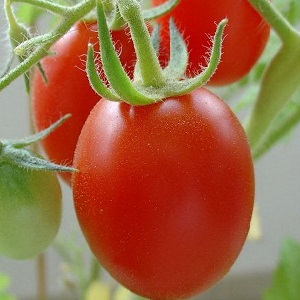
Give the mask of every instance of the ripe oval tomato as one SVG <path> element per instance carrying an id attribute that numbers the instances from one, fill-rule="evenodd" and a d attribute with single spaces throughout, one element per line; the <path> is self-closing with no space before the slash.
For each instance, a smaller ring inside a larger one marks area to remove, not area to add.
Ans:
<path id="1" fill-rule="evenodd" d="M 46 128 L 62 116 L 68 113 L 72 113 L 72 118 L 48 137 L 41 142 L 44 149 L 50 160 L 59 164 L 72 164 L 75 147 L 82 127 L 90 111 L 100 98 L 91 88 L 84 69 L 88 43 L 92 43 L 96 45 L 95 50 L 99 49 L 97 29 L 97 25 L 95 21 L 86 22 L 80 21 L 73 28 L 54 45 L 52 49 L 55 53 L 42 59 L 41 63 L 49 83 L 45 83 L 40 72 L 36 70 L 33 75 L 31 82 L 31 88 L 32 110 L 34 121 L 37 131 Z M 111 32 L 116 48 L 120 53 L 120 58 L 122 62 L 126 67 L 127 72 L 131 74 L 133 71 L 133 67 L 132 63 L 135 59 L 134 48 L 127 29 Z M 69 183 L 71 175 L 66 173 L 61 174 L 65 180 Z"/>
<path id="2" fill-rule="evenodd" d="M 207 47 L 211 47 L 210 41 L 208 35 L 214 35 L 216 28 L 216 24 L 220 22 L 223 18 L 228 18 L 228 24 L 224 30 L 223 54 L 218 69 L 209 82 L 210 85 L 225 85 L 237 81 L 247 74 L 259 58 L 265 46 L 269 36 L 270 27 L 251 6 L 247 0 L 224 0 L 220 1 L 204 0 L 181 0 L 171 13 L 156 19 L 161 26 L 161 36 L 162 40 L 163 56 L 166 56 L 169 50 L 169 17 L 171 16 L 187 41 L 189 53 L 189 60 L 188 75 L 192 75 L 200 70 L 200 64 L 206 67 L 206 60 L 208 51 Z M 152 0 L 153 5 L 158 5 L 168 0 Z"/>
<path id="3" fill-rule="evenodd" d="M 61 189 L 56 175 L 51 172 L 27 170 L 7 163 L 1 163 L 0 168 L 0 254 L 15 259 L 23 259 L 30 258 L 42 251 L 52 242 L 59 228 L 61 219 Z"/>
<path id="4" fill-rule="evenodd" d="M 82 130 L 75 153 L 74 165 L 80 172 L 73 174 L 73 188 L 76 213 L 83 232 L 93 252 L 110 274 L 131 291 L 151 299 L 175 299 L 188 297 L 206 289 L 216 282 L 228 271 L 240 252 L 246 238 L 253 206 L 254 188 L 253 167 L 249 147 L 242 126 L 226 104 L 216 96 L 205 89 L 199 88 L 188 95 L 167 99 L 159 103 L 146 106 L 134 107 L 124 103 L 111 102 L 103 99 L 94 107 Z"/>

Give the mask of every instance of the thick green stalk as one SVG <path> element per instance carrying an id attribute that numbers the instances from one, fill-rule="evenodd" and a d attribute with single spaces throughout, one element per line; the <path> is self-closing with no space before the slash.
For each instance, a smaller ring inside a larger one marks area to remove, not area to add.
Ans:
<path id="1" fill-rule="evenodd" d="M 275 31 L 282 41 L 283 43 L 287 43 L 291 40 L 297 38 L 298 34 L 297 32 L 284 16 L 280 13 L 272 3 L 271 1 L 267 0 L 248 0 L 248 1 L 261 15 L 270 25 L 274 31 Z"/>
<path id="2" fill-rule="evenodd" d="M 135 0 L 119 0 L 118 4 L 120 12 L 123 18 L 127 21 L 130 28 L 131 36 L 134 43 L 136 53 L 138 60 L 139 65 L 141 72 L 142 81 L 145 86 L 153 86 L 155 87 L 164 86 L 166 82 L 165 81 L 164 76 L 154 49 L 153 49 L 149 32 L 147 27 L 143 19 L 139 3 Z"/>
<path id="3" fill-rule="evenodd" d="M 291 98 L 300 85 L 300 38 L 298 42 L 293 45 L 283 46 L 275 56 L 268 68 L 261 83 L 260 91 L 256 102 L 249 119 L 245 127 L 250 143 L 254 150 L 267 131 L 273 120 L 283 107 Z"/>
<path id="4" fill-rule="evenodd" d="M 4 89 L 7 86 L 14 80 L 23 74 L 27 71 L 34 65 L 39 62 L 40 59 L 47 55 L 49 50 L 53 43 L 69 30 L 74 23 L 83 17 L 92 10 L 95 6 L 95 0 L 85 0 L 74 6 L 67 9 L 63 19 L 60 22 L 51 32 L 52 38 L 40 45 L 25 59 L 17 66 L 13 69 L 5 74 L 0 80 L 0 91 Z"/>
<path id="5" fill-rule="evenodd" d="M 11 6 L 11 0 L 5 0 L 4 5 L 4 6 L 6 17 L 8 21 L 8 31 L 12 47 L 14 48 L 18 46 L 22 43 L 24 39 L 28 39 L 30 38 L 30 34 L 28 29 L 22 25 L 18 23 L 18 22 L 14 13 Z M 29 72 L 25 72 L 24 75 L 25 84 L 27 92 L 29 91 Z M 25 52 L 22 56 L 18 56 L 19 62 L 22 63 L 22 62 L 25 58 Z"/>
<path id="6" fill-rule="evenodd" d="M 61 5 L 57 3 L 53 3 L 48 1 L 42 0 L 12 0 L 12 2 L 16 2 L 27 3 L 38 7 L 46 10 L 54 14 L 61 15 L 65 15 L 68 10 L 69 7 Z"/>
<path id="7" fill-rule="evenodd" d="M 247 121 L 245 128 L 254 154 L 257 147 L 261 148 L 261 143 L 271 144 L 266 135 L 273 121 L 281 110 L 290 100 L 293 95 L 300 85 L 300 35 L 288 22 L 280 13 L 269 0 L 248 0 L 251 4 L 264 18 L 271 26 L 273 30 L 277 33 L 282 42 L 282 46 L 273 58 L 268 67 L 263 77 L 261 84 L 259 93 L 253 109 Z"/>
<path id="8" fill-rule="evenodd" d="M 270 132 L 267 133 L 266 139 L 261 142 L 254 150 L 252 154 L 254 159 L 258 159 L 262 156 L 277 142 L 288 132 L 296 125 L 299 123 L 300 119 L 300 106 L 297 106 L 295 104 L 291 104 L 291 106 L 296 106 L 292 108 L 292 113 L 289 113 L 289 116 L 283 120 L 282 121 L 279 125 L 280 126 L 275 126 L 271 128 Z"/>

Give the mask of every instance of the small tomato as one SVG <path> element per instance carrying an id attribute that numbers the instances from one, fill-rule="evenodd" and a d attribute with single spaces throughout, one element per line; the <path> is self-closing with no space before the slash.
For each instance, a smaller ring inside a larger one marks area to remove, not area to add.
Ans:
<path id="1" fill-rule="evenodd" d="M 0 169 L 0 254 L 15 259 L 23 259 L 30 258 L 42 251 L 52 242 L 59 228 L 61 220 L 61 189 L 57 177 L 54 173 L 42 171 L 29 170 L 7 163 L 1 163 Z"/>

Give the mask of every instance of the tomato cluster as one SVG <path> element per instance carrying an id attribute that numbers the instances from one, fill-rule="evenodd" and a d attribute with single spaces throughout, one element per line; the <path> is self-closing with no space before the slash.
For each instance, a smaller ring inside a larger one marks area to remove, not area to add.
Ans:
<path id="1" fill-rule="evenodd" d="M 73 175 L 72 182 L 75 208 L 80 226 L 94 254 L 108 271 L 120 282 L 134 292 L 152 299 L 176 299 L 189 297 L 210 287 L 226 274 L 239 254 L 247 236 L 253 206 L 254 190 L 254 178 L 251 154 L 245 133 L 240 123 L 227 104 L 205 88 L 199 88 L 188 94 L 178 97 L 170 97 L 158 103 L 137 107 L 121 102 L 113 102 L 98 96 L 90 86 L 83 68 L 88 43 L 98 44 L 96 23 L 81 21 L 53 46 L 54 55 L 44 58 L 41 63 L 46 79 L 38 69 L 34 73 L 31 83 L 32 110 L 37 130 L 43 129 L 64 114 L 71 113 L 73 119 L 42 142 L 42 146 L 53 162 L 73 164 L 79 171 Z M 187 72 L 193 73 L 204 60 L 208 34 L 213 34 L 217 22 L 226 17 L 230 19 L 223 49 L 224 54 L 218 70 L 211 80 L 211 84 L 217 85 L 230 83 L 239 79 L 249 72 L 263 50 L 269 34 L 269 28 L 246 1 L 222 1 L 217 4 L 213 1 L 201 0 L 181 0 L 180 4 L 170 13 L 187 40 L 190 54 L 190 67 Z M 132 64 L 136 59 L 132 42 L 126 28 L 110 33 L 120 53 L 121 62 L 129 74 L 133 73 Z M 161 26 L 161 47 L 168 50 L 169 37 L 167 31 L 169 14 L 156 20 Z M 155 6 L 164 0 L 153 0 Z M 102 64 L 97 62 L 100 74 Z"/>

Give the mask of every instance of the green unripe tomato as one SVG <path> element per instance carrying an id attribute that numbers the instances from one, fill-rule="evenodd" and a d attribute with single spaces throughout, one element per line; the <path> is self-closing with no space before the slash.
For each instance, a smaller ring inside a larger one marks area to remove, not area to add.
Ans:
<path id="1" fill-rule="evenodd" d="M 0 164 L 0 254 L 15 259 L 22 259 L 31 258 L 48 247 L 56 235 L 60 225 L 61 219 L 61 189 L 56 175 L 52 172 L 29 170 L 13 165 L 6 163 Z"/>

